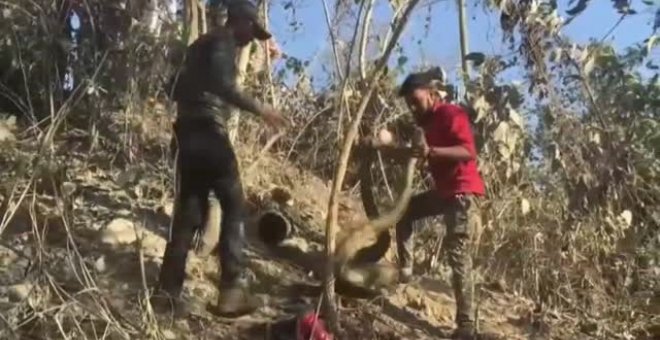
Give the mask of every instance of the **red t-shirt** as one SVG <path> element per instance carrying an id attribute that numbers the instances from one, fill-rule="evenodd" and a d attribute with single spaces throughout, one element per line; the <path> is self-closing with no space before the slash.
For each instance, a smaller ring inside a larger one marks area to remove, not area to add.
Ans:
<path id="1" fill-rule="evenodd" d="M 463 146 L 476 158 L 468 161 L 460 161 L 429 159 L 429 168 L 437 190 L 444 199 L 460 194 L 473 194 L 481 196 L 485 193 L 484 183 L 478 171 L 476 157 L 476 149 L 468 115 L 460 106 L 438 102 L 434 106 L 431 115 L 423 126 L 427 143 L 431 147 L 438 147 Z"/>

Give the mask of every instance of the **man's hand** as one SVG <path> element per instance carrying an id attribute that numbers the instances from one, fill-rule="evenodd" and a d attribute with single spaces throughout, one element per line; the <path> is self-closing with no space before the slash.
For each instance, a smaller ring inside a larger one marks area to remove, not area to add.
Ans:
<path id="1" fill-rule="evenodd" d="M 424 141 L 417 145 L 413 145 L 410 149 L 410 156 L 413 157 L 417 158 L 424 159 L 428 158 L 430 152 L 430 148 L 427 143 Z"/>
<path id="2" fill-rule="evenodd" d="M 289 126 L 289 121 L 279 113 L 279 112 L 272 108 L 266 108 L 263 112 L 261 116 L 266 122 L 268 124 L 277 129 L 285 128 Z"/>
<path id="3" fill-rule="evenodd" d="M 282 52 L 278 45 L 272 37 L 270 40 L 266 41 L 265 45 L 266 43 L 267 50 L 271 59 L 274 60 L 278 59 L 282 56 Z"/>
<path id="4" fill-rule="evenodd" d="M 429 155 L 430 151 L 431 151 L 425 137 L 424 130 L 419 127 L 415 129 L 412 139 L 411 153 L 411 157 L 414 157 L 422 159 L 426 159 Z"/>

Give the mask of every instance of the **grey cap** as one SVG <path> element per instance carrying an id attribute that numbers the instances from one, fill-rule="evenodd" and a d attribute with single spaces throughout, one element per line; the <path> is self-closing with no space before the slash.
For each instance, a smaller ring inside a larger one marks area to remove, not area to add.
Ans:
<path id="1" fill-rule="evenodd" d="M 248 0 L 230 0 L 227 5 L 227 13 L 228 19 L 241 18 L 245 18 L 252 21 L 254 28 L 255 37 L 259 40 L 268 40 L 273 36 L 265 27 L 265 26 L 259 17 L 257 6 Z"/>

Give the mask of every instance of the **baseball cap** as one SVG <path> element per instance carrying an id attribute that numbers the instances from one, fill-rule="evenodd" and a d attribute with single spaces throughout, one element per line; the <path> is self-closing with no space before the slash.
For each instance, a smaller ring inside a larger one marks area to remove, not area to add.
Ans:
<path id="1" fill-rule="evenodd" d="M 257 6 L 248 0 L 232 0 L 227 5 L 227 15 L 229 19 L 240 17 L 253 21 L 255 37 L 259 40 L 269 40 L 273 35 L 267 30 L 259 17 Z"/>
<path id="2" fill-rule="evenodd" d="M 444 84 L 446 77 L 445 73 L 443 69 L 439 67 L 435 67 L 423 72 L 413 73 L 407 76 L 404 81 L 400 87 L 398 92 L 399 96 L 404 96 L 410 93 L 417 88 L 429 86 L 432 84 L 437 83 Z"/>

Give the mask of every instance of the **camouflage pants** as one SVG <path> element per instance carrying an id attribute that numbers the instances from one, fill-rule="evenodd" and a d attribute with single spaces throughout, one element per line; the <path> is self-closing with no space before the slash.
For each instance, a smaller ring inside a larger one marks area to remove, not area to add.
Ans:
<path id="1" fill-rule="evenodd" d="M 474 226 L 478 219 L 474 202 L 474 197 L 466 195 L 460 195 L 447 199 L 440 198 L 434 190 L 416 195 L 412 198 L 407 211 L 401 221 L 397 224 L 396 231 L 399 265 L 404 272 L 412 274 L 413 258 L 413 222 L 420 219 L 441 215 L 443 215 L 447 230 L 444 242 L 448 256 L 448 262 L 452 270 L 452 283 L 456 304 L 456 322 L 459 326 L 473 324 L 472 295 L 473 288 L 472 275 L 472 260 L 470 251 L 471 235 L 474 231 Z"/>

